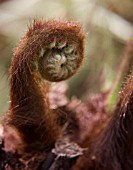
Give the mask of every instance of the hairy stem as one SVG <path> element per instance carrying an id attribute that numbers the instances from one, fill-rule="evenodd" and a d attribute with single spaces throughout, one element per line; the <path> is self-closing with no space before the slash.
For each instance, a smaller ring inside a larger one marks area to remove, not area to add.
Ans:
<path id="1" fill-rule="evenodd" d="M 122 93 L 121 92 L 120 100 L 112 118 L 106 129 L 102 135 L 100 139 L 97 144 L 95 144 L 93 151 L 91 154 L 91 158 L 93 158 L 93 166 L 90 162 L 88 169 L 105 170 L 129 170 L 133 169 L 133 151 L 132 147 L 133 137 L 133 70 L 132 72 L 128 79 L 124 89 Z"/>
<path id="2" fill-rule="evenodd" d="M 49 89 L 50 82 L 57 82 L 68 78 L 75 74 L 77 70 L 80 66 L 83 60 L 83 42 L 84 36 L 81 31 L 81 27 L 75 22 L 63 22 L 51 20 L 52 21 L 35 21 L 18 44 L 14 52 L 14 56 L 10 70 L 10 96 L 11 103 L 5 119 L 5 137 L 8 132 L 8 128 L 11 127 L 15 129 L 18 133 L 23 142 L 23 150 L 28 151 L 49 151 L 53 146 L 58 135 L 58 128 L 56 124 L 56 118 L 54 113 L 50 110 L 48 101 L 47 97 Z"/>

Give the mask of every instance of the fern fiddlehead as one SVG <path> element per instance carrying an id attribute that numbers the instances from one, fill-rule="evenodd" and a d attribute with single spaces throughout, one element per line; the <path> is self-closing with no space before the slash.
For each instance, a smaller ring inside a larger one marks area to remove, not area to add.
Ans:
<path id="1" fill-rule="evenodd" d="M 58 135 L 58 128 L 55 121 L 56 120 L 55 116 L 52 112 L 49 107 L 49 103 L 47 97 L 49 85 L 48 81 L 57 82 L 68 78 L 75 74 L 77 70 L 80 66 L 83 60 L 84 52 L 83 41 L 84 43 L 84 35 L 78 23 L 74 22 L 64 22 L 52 20 L 46 21 L 40 20 L 36 20 L 29 28 L 18 44 L 14 51 L 14 55 L 10 69 L 10 96 L 11 94 L 10 101 L 11 99 L 10 107 L 5 118 L 4 126 L 5 140 L 6 146 L 11 145 L 6 141 L 6 135 L 9 140 L 10 131 L 7 129 L 13 128 L 19 135 L 22 141 L 21 145 L 18 146 L 22 148 L 16 150 L 33 151 L 40 151 L 44 150 L 48 151 L 52 148 Z"/>

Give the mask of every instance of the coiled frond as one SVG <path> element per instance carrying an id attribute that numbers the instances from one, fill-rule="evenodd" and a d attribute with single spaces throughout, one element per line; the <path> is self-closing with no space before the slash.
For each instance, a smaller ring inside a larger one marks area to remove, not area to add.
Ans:
<path id="1" fill-rule="evenodd" d="M 31 63 L 30 58 L 33 62 L 33 65 L 37 68 L 44 79 L 51 81 L 57 82 L 68 78 L 75 74 L 78 69 L 82 63 L 84 56 L 84 35 L 82 32 L 81 26 L 76 22 L 64 22 L 52 20 L 46 21 L 40 20 L 36 20 L 38 21 L 34 21 L 33 25 L 29 27 L 29 30 L 20 42 L 19 46 L 17 47 L 15 51 L 15 55 L 21 52 L 24 53 L 24 57 L 27 61 L 28 65 Z M 25 56 L 29 55 L 29 57 Z"/>

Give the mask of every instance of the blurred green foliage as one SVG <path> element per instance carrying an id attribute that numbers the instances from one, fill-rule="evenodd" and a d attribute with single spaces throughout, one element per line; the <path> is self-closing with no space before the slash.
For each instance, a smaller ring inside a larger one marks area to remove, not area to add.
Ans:
<path id="1" fill-rule="evenodd" d="M 75 20 L 81 22 L 81 23 L 86 34 L 85 47 L 85 60 L 81 70 L 69 82 L 70 87 L 69 90 L 69 96 L 75 95 L 79 97 L 84 99 L 88 94 L 93 93 L 98 93 L 102 91 L 105 91 L 111 88 L 114 82 L 120 65 L 123 59 L 125 48 L 129 38 L 133 35 L 133 17 L 133 0 L 127 0 L 125 4 L 125 0 L 57 0 L 2 0 L 0 3 L 0 113 L 3 113 L 7 110 L 9 102 L 9 76 L 8 72 L 11 61 L 13 54 L 13 50 L 15 46 L 27 28 L 27 26 L 31 23 L 33 18 L 53 19 L 66 20 Z M 133 59 L 127 57 L 126 63 L 126 67 L 121 71 L 126 73 L 119 77 L 118 81 L 123 81 L 123 77 L 128 73 L 133 62 Z M 113 104 L 117 99 L 116 95 L 120 89 L 120 84 L 117 88 L 117 83 L 114 91 L 115 96 L 112 96 L 110 100 Z"/>

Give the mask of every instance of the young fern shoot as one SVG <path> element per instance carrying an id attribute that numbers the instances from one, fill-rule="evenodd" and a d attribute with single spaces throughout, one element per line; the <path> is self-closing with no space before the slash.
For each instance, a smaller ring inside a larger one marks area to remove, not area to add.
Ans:
<path id="1" fill-rule="evenodd" d="M 43 152 L 41 151 L 49 152 L 54 146 L 55 142 L 58 137 L 59 133 L 59 128 L 56 123 L 56 114 L 52 113 L 49 106 L 48 95 L 50 84 L 52 82 L 56 82 L 61 81 L 67 79 L 76 73 L 78 69 L 81 65 L 83 61 L 84 57 L 84 35 L 82 32 L 81 26 L 76 22 L 66 22 L 51 20 L 46 21 L 40 20 L 35 20 L 33 24 L 29 28 L 18 44 L 14 51 L 14 55 L 10 69 L 10 106 L 4 120 L 4 127 L 5 149 L 7 151 L 13 152 L 17 153 L 22 154 L 26 152 L 30 153 Z M 14 139 L 17 142 L 13 142 Z"/>

